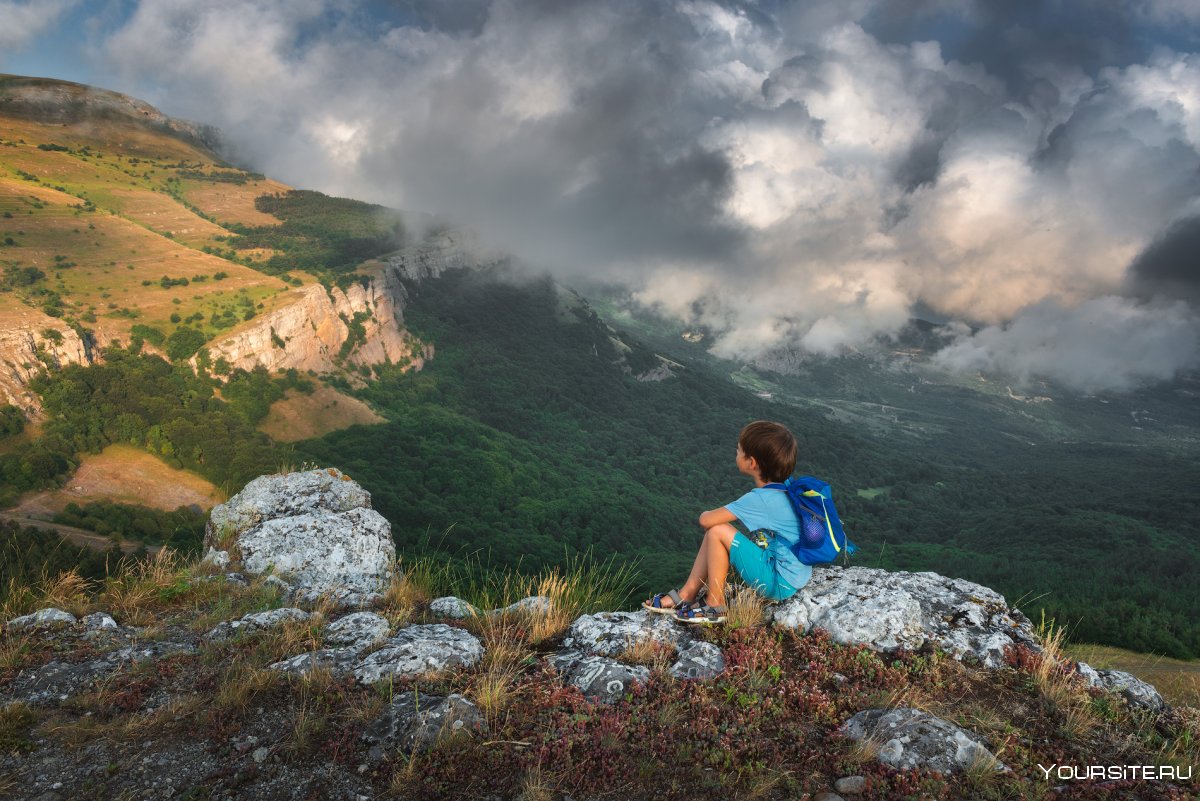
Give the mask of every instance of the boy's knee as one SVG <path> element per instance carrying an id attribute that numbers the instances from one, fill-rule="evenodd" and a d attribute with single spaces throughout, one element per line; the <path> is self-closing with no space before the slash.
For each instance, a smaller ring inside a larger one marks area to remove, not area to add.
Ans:
<path id="1" fill-rule="evenodd" d="M 727 546 L 732 542 L 732 538 L 736 533 L 736 529 L 730 524 L 726 523 L 722 523 L 713 526 L 706 530 L 706 537 L 721 542 Z"/>

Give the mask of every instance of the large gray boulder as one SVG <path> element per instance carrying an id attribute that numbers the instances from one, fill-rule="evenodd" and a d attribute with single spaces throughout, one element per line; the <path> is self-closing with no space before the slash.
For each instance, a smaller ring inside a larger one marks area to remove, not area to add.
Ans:
<path id="1" fill-rule="evenodd" d="M 960 659 L 970 654 L 990 668 L 1004 665 L 1004 647 L 1019 643 L 1040 651 L 1030 621 L 1017 609 L 1009 606 L 1002 595 L 982 585 L 929 572 L 916 573 L 859 567 L 816 568 L 808 584 L 774 610 L 774 625 L 807 631 L 817 626 L 830 632 L 836 642 L 847 644 L 864 644 L 876 651 L 890 651 L 903 647 L 914 650 L 929 642 Z"/>
<path id="2" fill-rule="evenodd" d="M 1166 706 L 1165 701 L 1154 686 L 1124 671 L 1109 669 L 1096 669 L 1084 662 L 1078 662 L 1078 671 L 1089 685 L 1120 694 L 1131 706 L 1154 711 L 1162 711 Z"/>
<path id="3" fill-rule="evenodd" d="M 948 773 L 965 770 L 976 764 L 993 765 L 996 771 L 1010 770 L 995 758 L 981 738 L 964 730 L 955 724 L 914 708 L 864 710 L 857 713 L 842 724 L 840 731 L 852 740 L 862 740 L 869 737 L 879 744 L 878 761 L 897 769 L 923 768 Z"/>
<path id="4" fill-rule="evenodd" d="M 396 554 L 388 521 L 371 507 L 370 495 L 361 486 L 334 468 L 262 476 L 251 481 L 234 498 L 213 508 L 205 533 L 206 560 L 220 567 L 240 564 L 242 570 L 252 574 L 281 573 L 287 578 L 298 600 L 312 600 L 325 592 L 346 605 L 361 606 L 379 598 L 391 581 Z"/>

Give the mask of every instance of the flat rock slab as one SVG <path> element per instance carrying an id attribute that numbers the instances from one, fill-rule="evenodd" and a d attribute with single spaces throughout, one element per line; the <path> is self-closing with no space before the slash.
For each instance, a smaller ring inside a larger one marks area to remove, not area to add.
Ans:
<path id="1" fill-rule="evenodd" d="M 309 620 L 310 614 L 298 608 L 288 607 L 284 608 L 248 614 L 237 620 L 221 622 L 206 635 L 207 640 L 217 642 L 227 640 L 240 635 L 260 633 L 283 625 L 289 622 Z"/>
<path id="2" fill-rule="evenodd" d="M 53 705 L 92 688 L 98 681 L 111 675 L 125 664 L 162 659 L 183 654 L 197 654 L 197 649 L 190 644 L 165 641 L 157 641 L 125 646 L 90 661 L 73 663 L 56 660 L 44 665 L 22 670 L 4 690 L 2 697 L 5 703 L 22 702 L 34 705 Z"/>
<path id="3" fill-rule="evenodd" d="M 978 761 L 994 763 L 997 771 L 1009 771 L 988 749 L 983 739 L 962 729 L 953 723 L 913 708 L 863 710 L 857 713 L 842 724 L 840 730 L 851 739 L 860 740 L 870 737 L 881 744 L 878 756 L 879 761 L 897 769 L 921 768 L 949 773 L 966 770 Z"/>
<path id="4" fill-rule="evenodd" d="M 318 670 L 327 670 L 334 676 L 339 678 L 351 674 L 359 658 L 360 648 L 352 646 L 341 648 L 330 648 L 304 653 L 269 665 L 269 669 L 276 670 L 294 676 L 306 676 Z"/>
<path id="5" fill-rule="evenodd" d="M 700 641 L 696 641 L 677 652 L 678 659 L 671 667 L 669 671 L 671 675 L 679 679 L 694 680 L 708 680 L 716 677 L 724 671 L 726 666 L 725 660 L 719 647 L 711 643 Z"/>
<path id="6" fill-rule="evenodd" d="M 847 644 L 863 644 L 877 651 L 890 651 L 903 647 L 914 650 L 929 642 L 960 659 L 971 654 L 992 669 L 1004 665 L 1004 648 L 1019 643 L 1040 651 L 1030 621 L 1018 610 L 1009 606 L 1002 595 L 981 585 L 928 572 L 913 573 L 860 567 L 815 569 L 809 583 L 774 611 L 774 625 L 808 631 L 817 626 L 830 632 L 836 642 Z"/>
<path id="7" fill-rule="evenodd" d="M 355 612 L 335 620 L 326 627 L 323 637 L 326 644 L 337 647 L 354 646 L 364 648 L 386 639 L 390 633 L 391 624 L 385 617 L 371 612 Z"/>
<path id="8" fill-rule="evenodd" d="M 369 493 L 338 470 L 329 468 L 286 474 L 261 476 L 251 481 L 232 499 L 213 508 L 205 532 L 206 560 L 218 566 L 228 566 L 233 555 L 250 574 L 281 573 L 288 578 L 298 600 L 311 601 L 324 594 L 345 605 L 363 605 L 381 596 L 391 579 L 396 555 L 389 522 L 372 508 Z"/>
<path id="9" fill-rule="evenodd" d="M 601 703 L 615 703 L 623 698 L 634 682 L 645 683 L 649 678 L 650 670 L 643 666 L 628 665 L 605 656 L 584 654 L 577 651 L 567 651 L 555 655 L 552 661 L 565 682 L 578 687 L 589 700 Z"/>
<path id="10" fill-rule="evenodd" d="M 1118 693 L 1132 706 L 1155 711 L 1161 711 L 1167 706 L 1161 695 L 1154 686 L 1124 671 L 1108 669 L 1095 669 L 1084 662 L 1078 662 L 1078 671 L 1091 686 Z"/>
<path id="11" fill-rule="evenodd" d="M 357 679 L 364 684 L 371 684 L 389 677 L 410 677 L 443 670 L 453 666 L 468 667 L 477 663 L 484 653 L 483 644 L 469 632 L 443 624 L 425 624 L 408 626 L 386 641 L 382 648 L 369 654 L 356 665 L 353 672 Z"/>
<path id="12" fill-rule="evenodd" d="M 591 654 L 616 656 L 632 646 L 654 642 L 681 650 L 694 642 L 694 636 L 683 626 L 666 616 L 640 610 L 633 612 L 605 612 L 581 616 L 573 622 L 563 641 L 564 650 L 576 650 Z"/>
<path id="13" fill-rule="evenodd" d="M 371 746 L 369 756 L 376 761 L 395 749 L 409 753 L 430 749 L 443 739 L 460 734 L 476 734 L 486 731 L 486 721 L 477 706 L 461 695 L 439 696 L 406 692 L 396 696 L 383 712 L 364 732 L 363 737 Z"/>

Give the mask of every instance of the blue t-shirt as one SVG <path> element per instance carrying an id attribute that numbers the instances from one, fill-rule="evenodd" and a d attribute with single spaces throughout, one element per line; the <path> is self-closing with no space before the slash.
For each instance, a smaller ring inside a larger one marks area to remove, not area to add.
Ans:
<path id="1" fill-rule="evenodd" d="M 793 588 L 800 589 L 808 582 L 812 574 L 812 567 L 799 561 L 790 548 L 800 543 L 801 533 L 799 520 L 785 490 L 777 488 L 754 488 L 737 500 L 724 506 L 731 512 L 751 531 L 759 529 L 772 529 L 777 535 L 769 539 L 767 549 L 775 558 L 775 568 L 779 576 Z"/>

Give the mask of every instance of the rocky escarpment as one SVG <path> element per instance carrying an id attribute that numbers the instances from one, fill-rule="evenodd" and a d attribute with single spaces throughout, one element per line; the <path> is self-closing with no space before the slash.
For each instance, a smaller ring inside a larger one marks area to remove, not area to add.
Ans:
<path id="1" fill-rule="evenodd" d="M 11 313 L 14 318 L 0 326 L 0 403 L 7 403 L 19 407 L 28 414 L 37 414 L 41 408 L 40 399 L 28 387 L 28 383 L 36 373 L 48 367 L 56 369 L 71 364 L 88 364 L 91 360 L 91 346 L 80 338 L 76 331 L 61 321 L 33 309 L 22 308 Z"/>
<path id="2" fill-rule="evenodd" d="M 499 260 L 499 256 L 483 251 L 468 233 L 444 230 L 421 243 L 392 254 L 363 269 L 357 282 L 344 289 L 313 285 L 292 291 L 295 300 L 206 345 L 210 360 L 223 358 L 233 367 L 249 370 L 260 365 L 274 372 L 289 369 L 325 373 L 347 366 L 393 363 L 419 369 L 434 353 L 434 345 L 418 341 L 404 328 L 404 310 L 408 295 L 403 282 L 436 277 L 448 269 L 485 265 Z"/>

